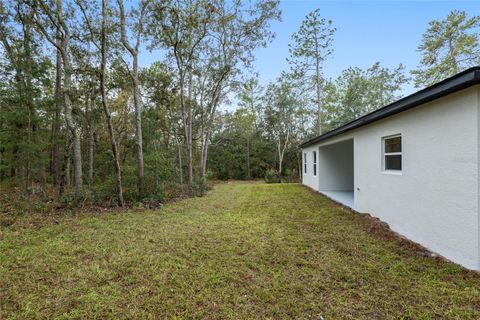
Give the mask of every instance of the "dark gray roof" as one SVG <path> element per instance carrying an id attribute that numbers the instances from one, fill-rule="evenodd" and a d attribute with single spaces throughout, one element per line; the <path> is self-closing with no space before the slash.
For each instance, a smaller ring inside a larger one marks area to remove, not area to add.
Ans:
<path id="1" fill-rule="evenodd" d="M 442 81 L 424 89 L 403 98 L 399 100 L 361 117 L 340 127 L 321 135 L 304 142 L 299 146 L 303 148 L 357 128 L 385 118 L 409 109 L 416 107 L 425 103 L 445 96 L 458 91 L 480 83 L 480 66 L 476 66 L 468 69 Z"/>

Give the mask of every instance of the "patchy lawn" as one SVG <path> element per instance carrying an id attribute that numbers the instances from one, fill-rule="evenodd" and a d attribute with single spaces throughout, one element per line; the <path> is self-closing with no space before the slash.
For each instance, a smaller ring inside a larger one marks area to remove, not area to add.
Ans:
<path id="1" fill-rule="evenodd" d="M 83 215 L 40 226 L 17 223 L 0 229 L 0 319 L 61 318 L 169 318 L 250 319 L 256 318 L 335 319 L 480 319 L 480 275 L 463 269 L 459 266 L 420 254 L 417 246 L 393 236 L 366 217 L 351 212 L 297 184 L 274 185 L 233 183 L 219 185 L 206 197 L 180 201 L 155 211 Z"/>

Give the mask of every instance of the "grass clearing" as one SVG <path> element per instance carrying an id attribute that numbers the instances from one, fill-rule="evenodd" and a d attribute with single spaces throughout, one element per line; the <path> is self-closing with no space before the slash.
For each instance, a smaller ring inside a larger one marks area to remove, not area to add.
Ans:
<path id="1" fill-rule="evenodd" d="M 166 205 L 161 210 L 74 216 L 41 226 L 18 223 L 0 229 L 0 319 L 25 319 L 48 318 L 67 319 L 90 318 L 142 318 L 146 319 L 167 318 L 250 319 L 266 318 L 324 319 L 480 319 L 480 275 L 439 259 L 419 255 L 415 245 L 389 234 L 365 217 L 351 212 L 298 184 L 258 184 L 230 183 L 219 185 L 204 198 L 189 199 Z"/>

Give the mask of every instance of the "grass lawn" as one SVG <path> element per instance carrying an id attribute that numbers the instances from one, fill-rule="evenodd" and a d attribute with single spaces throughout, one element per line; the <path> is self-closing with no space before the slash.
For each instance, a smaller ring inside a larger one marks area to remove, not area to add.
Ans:
<path id="1" fill-rule="evenodd" d="M 86 214 L 61 219 L 58 223 L 31 224 L 19 222 L 0 229 L 0 319 L 56 318 L 61 319 L 125 318 L 132 319 L 146 318 L 271 319 L 357 319 L 480 319 L 480 275 L 448 262 L 419 254 L 418 247 L 390 234 L 366 217 L 351 212 L 300 185 L 292 184 L 275 185 L 238 183 L 220 184 L 207 197 L 184 200 L 163 206 L 160 210 L 122 213 Z"/>

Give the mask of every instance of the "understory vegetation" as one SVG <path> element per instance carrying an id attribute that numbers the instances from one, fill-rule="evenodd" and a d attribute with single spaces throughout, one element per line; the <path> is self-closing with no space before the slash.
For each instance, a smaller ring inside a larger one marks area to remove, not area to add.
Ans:
<path id="1" fill-rule="evenodd" d="M 176 318 L 243 319 L 413 319 L 478 319 L 480 315 L 480 276 L 457 265 L 428 255 L 422 248 L 396 236 L 375 220 L 367 216 L 356 214 L 297 184 L 220 183 L 206 197 L 186 199 L 152 211 L 130 211 L 122 213 L 87 214 L 51 220 L 46 217 L 34 222 L 28 217 L 0 230 L 0 319 L 35 319 L 42 318 L 79 319 L 109 318 L 122 319 Z"/>
<path id="2" fill-rule="evenodd" d="M 301 142 L 338 127 L 402 97 L 404 86 L 413 79 L 419 89 L 480 63 L 479 33 L 480 17 L 453 10 L 442 20 L 431 21 L 418 48 L 423 57 L 409 76 L 402 62 L 389 67 L 377 62 L 366 68 L 349 67 L 332 79 L 323 74 L 327 61 L 334 58 L 334 41 L 338 26 L 318 9 L 307 14 L 291 38 L 284 67 L 279 68 L 277 78 L 265 83 L 254 68 L 255 55 L 275 39 L 274 27 L 281 21 L 280 0 L 145 0 L 128 2 L 121 0 L 0 0 L 0 319 L 152 319 L 156 318 L 217 319 L 480 319 L 480 275 L 428 254 L 424 249 L 393 234 L 374 218 L 358 215 L 297 184 L 302 172 Z"/>
<path id="3" fill-rule="evenodd" d="M 410 79 L 403 64 L 390 68 L 377 62 L 365 69 L 350 66 L 333 79 L 325 76 L 323 71 L 327 61 L 334 58 L 334 41 L 338 26 L 318 8 L 307 14 L 297 30 L 293 30 L 284 67 L 279 68 L 277 80 L 264 83 L 253 66 L 257 52 L 271 43 L 276 35 L 271 27 L 281 19 L 279 0 L 236 1 L 214 0 L 145 0 L 126 3 L 122 0 L 0 0 L 0 213 L 51 213 L 70 208 L 130 206 L 142 205 L 149 207 L 181 197 L 202 196 L 208 188 L 208 179 L 265 179 L 269 182 L 299 181 L 302 158 L 297 145 L 309 138 L 326 132 L 402 97 L 402 88 Z M 461 11 L 452 11 L 445 19 L 431 22 L 418 49 L 423 57 L 413 74 L 417 87 L 429 85 L 479 62 L 478 31 L 480 20 Z"/>

